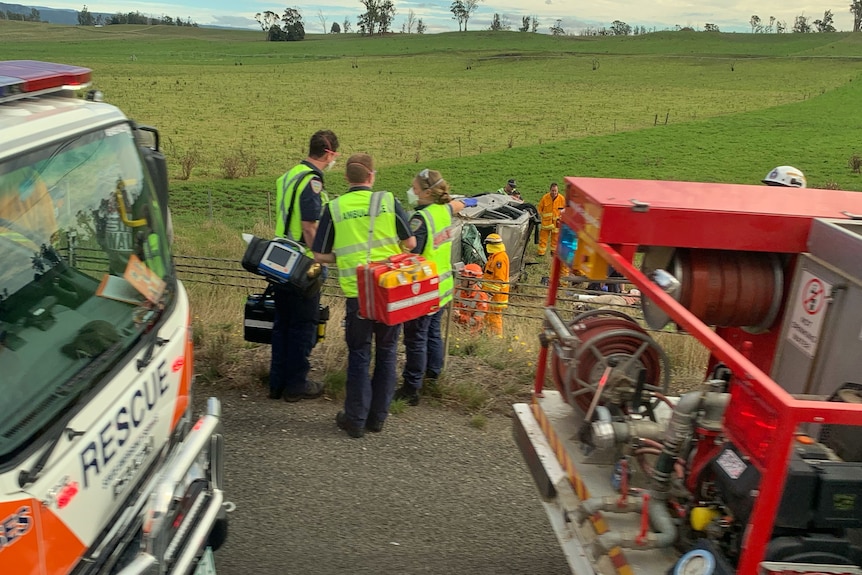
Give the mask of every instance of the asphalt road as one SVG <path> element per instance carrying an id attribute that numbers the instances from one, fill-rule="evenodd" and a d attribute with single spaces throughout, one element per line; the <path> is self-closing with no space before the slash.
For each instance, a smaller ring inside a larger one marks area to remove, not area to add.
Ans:
<path id="1" fill-rule="evenodd" d="M 493 415 L 483 431 L 469 427 L 467 417 L 442 407 L 421 405 L 389 419 L 383 432 L 353 440 L 335 426 L 334 417 L 340 406 L 323 398 L 294 404 L 266 399 L 264 390 L 220 390 L 215 386 L 196 386 L 197 404 L 212 394 L 222 400 L 227 446 L 227 498 L 237 505 L 230 517 L 229 541 L 215 555 L 219 575 L 333 574 L 441 573 L 454 574 L 562 574 L 570 572 L 539 501 L 538 493 L 512 439 L 510 418 Z"/>

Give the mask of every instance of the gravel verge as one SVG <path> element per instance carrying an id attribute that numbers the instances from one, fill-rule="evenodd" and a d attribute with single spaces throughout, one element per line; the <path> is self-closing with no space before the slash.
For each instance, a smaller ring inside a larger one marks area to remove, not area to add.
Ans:
<path id="1" fill-rule="evenodd" d="M 383 432 L 352 440 L 333 423 L 340 404 L 323 398 L 294 404 L 266 399 L 265 390 L 220 389 L 217 385 L 197 384 L 195 405 L 202 406 L 207 396 L 215 395 L 222 401 L 226 441 L 227 499 L 236 503 L 227 543 L 215 555 L 219 575 L 259 575 L 353 573 L 561 574 L 570 572 L 540 503 L 539 496 L 512 438 L 510 417 L 491 415 L 482 431 L 468 426 L 469 418 L 450 409 L 424 404 L 390 417 Z"/>

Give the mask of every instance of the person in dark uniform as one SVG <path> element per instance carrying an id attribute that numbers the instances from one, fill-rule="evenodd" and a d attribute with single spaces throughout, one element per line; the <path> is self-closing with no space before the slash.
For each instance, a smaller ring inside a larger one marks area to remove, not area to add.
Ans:
<path id="1" fill-rule="evenodd" d="M 358 295 L 357 267 L 373 261 L 380 261 L 416 247 L 416 240 L 409 227 L 409 217 L 391 192 L 372 192 L 376 174 L 372 156 L 359 152 L 350 156 L 346 165 L 345 175 L 350 186 L 348 191 L 326 206 L 321 217 L 319 229 L 312 246 L 315 258 L 321 264 L 337 264 L 339 284 L 346 297 L 345 310 L 345 336 L 348 352 L 346 394 L 343 411 L 337 412 L 336 425 L 354 439 L 362 437 L 366 431 L 381 432 L 387 416 L 397 380 L 396 370 L 397 348 L 401 325 L 390 326 L 384 323 L 361 317 Z M 375 343 L 373 376 L 369 374 L 372 356 L 372 339 Z"/>
<path id="2" fill-rule="evenodd" d="M 319 397 L 324 391 L 323 383 L 307 380 L 310 365 L 309 358 L 316 339 L 320 297 L 319 291 L 311 295 L 301 293 L 295 286 L 286 284 L 275 287 L 274 298 L 276 309 L 272 337 L 272 349 L 269 384 L 269 398 L 292 402 Z M 327 200 L 324 184 L 324 170 L 333 166 L 338 155 L 338 139 L 331 130 L 321 130 L 311 135 L 308 156 L 276 181 L 276 236 L 288 238 L 306 246 L 308 256 L 313 257 L 310 248 L 315 236 L 321 212 Z"/>

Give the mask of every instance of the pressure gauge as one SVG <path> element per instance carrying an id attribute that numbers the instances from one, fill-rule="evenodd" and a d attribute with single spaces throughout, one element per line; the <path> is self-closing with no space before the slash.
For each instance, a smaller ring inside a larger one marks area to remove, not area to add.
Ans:
<path id="1" fill-rule="evenodd" d="M 673 575 L 712 575 L 715 573 L 716 563 L 715 557 L 710 551 L 703 549 L 695 549 L 688 552 L 679 559 L 673 571 Z"/>

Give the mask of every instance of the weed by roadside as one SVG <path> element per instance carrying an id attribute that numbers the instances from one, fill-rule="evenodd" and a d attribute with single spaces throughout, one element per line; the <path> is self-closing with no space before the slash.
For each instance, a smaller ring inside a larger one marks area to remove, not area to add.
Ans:
<path id="1" fill-rule="evenodd" d="M 512 403 L 529 401 L 535 377 L 541 322 L 538 318 L 505 316 L 504 321 L 505 337 L 496 337 L 472 333 L 453 323 L 443 328 L 448 350 L 445 369 L 438 380 L 422 388 L 423 401 L 444 406 L 470 415 L 472 427 L 483 428 L 483 417 L 493 413 L 509 414 Z M 244 342 L 242 330 L 242 312 L 246 296 L 235 289 L 209 285 L 188 284 L 194 317 L 194 339 L 196 351 L 196 369 L 200 379 L 214 385 L 246 389 L 251 393 L 263 393 L 268 381 L 270 346 Z M 325 341 L 318 343 L 311 356 L 312 370 L 309 378 L 325 383 L 327 397 L 335 401 L 343 400 L 346 381 L 347 350 L 343 337 L 344 299 L 325 295 L 323 304 L 331 306 Z M 671 393 L 691 390 L 702 382 L 708 355 L 703 347 L 691 337 L 676 333 L 655 332 L 651 334 L 668 356 L 672 367 Z M 394 400 L 391 410 L 395 415 L 407 407 Z M 400 348 L 398 373 L 400 377 L 404 353 Z M 544 384 L 550 387 L 554 385 L 549 375 Z"/>
<path id="2" fill-rule="evenodd" d="M 506 322 L 507 337 L 499 339 L 469 333 L 453 325 L 448 332 L 449 355 L 446 368 L 436 384 L 427 386 L 423 393 L 430 400 L 471 413 L 505 412 L 513 402 L 528 399 L 532 383 L 537 345 L 538 321 L 513 318 Z M 188 286 L 194 315 L 194 336 L 197 372 L 202 381 L 225 386 L 259 391 L 267 383 L 270 355 L 270 346 L 245 342 L 241 328 L 244 296 L 233 289 L 207 285 L 192 284 Z M 317 345 L 311 356 L 312 370 L 310 377 L 324 382 L 329 397 L 335 400 L 343 399 L 346 382 L 346 347 L 341 326 L 344 315 L 344 299 L 328 297 L 331 317 L 328 323 L 326 339 Z M 403 355 L 403 347 L 400 351 L 399 374 Z"/>

